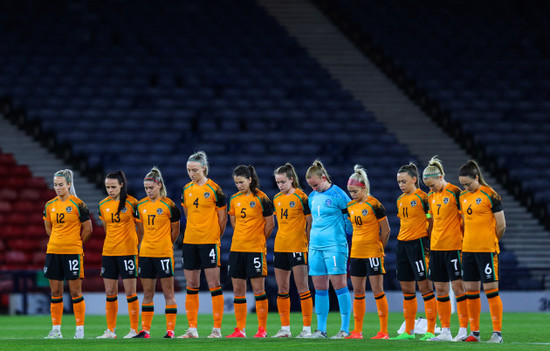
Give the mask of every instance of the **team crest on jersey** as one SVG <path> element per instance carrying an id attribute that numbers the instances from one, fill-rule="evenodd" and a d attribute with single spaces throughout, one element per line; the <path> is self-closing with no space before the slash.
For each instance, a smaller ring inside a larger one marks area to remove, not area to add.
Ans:
<path id="1" fill-rule="evenodd" d="M 331 206 L 332 204 L 332 200 L 331 199 L 327 199 L 326 198 L 325 203 L 327 206 Z"/>
<path id="2" fill-rule="evenodd" d="M 414 201 L 411 201 L 411 207 L 415 207 L 417 205 L 417 201 L 416 200 L 412 200 Z"/>
<path id="3" fill-rule="evenodd" d="M 476 198 L 476 204 L 480 205 L 479 204 L 482 202 L 482 199 L 480 198 Z"/>
<path id="4" fill-rule="evenodd" d="M 444 198 L 443 201 L 444 204 L 448 204 L 449 200 L 449 198 Z"/>
<path id="5" fill-rule="evenodd" d="M 295 207 L 296 203 L 293 201 L 292 200 L 289 204 L 290 207 L 293 208 Z"/>
<path id="6" fill-rule="evenodd" d="M 158 208 L 156 212 L 157 212 L 158 215 L 161 215 L 163 212 L 162 208 Z"/>
<path id="7" fill-rule="evenodd" d="M 122 213 L 126 213 L 127 212 L 127 208 L 125 206 L 121 211 Z"/>
<path id="8" fill-rule="evenodd" d="M 253 200 L 252 202 L 250 202 L 249 206 L 252 208 L 254 208 L 256 204 Z"/>
<path id="9" fill-rule="evenodd" d="M 210 193 L 209 192 L 205 192 L 204 195 L 204 196 L 206 199 L 210 197 Z"/>
<path id="10" fill-rule="evenodd" d="M 72 206 L 71 208 L 70 206 L 66 208 L 66 212 L 69 213 L 73 212 L 72 211 Z"/>
<path id="11" fill-rule="evenodd" d="M 369 212 L 367 209 L 363 209 L 365 210 L 362 210 L 362 214 L 363 216 L 367 216 Z"/>

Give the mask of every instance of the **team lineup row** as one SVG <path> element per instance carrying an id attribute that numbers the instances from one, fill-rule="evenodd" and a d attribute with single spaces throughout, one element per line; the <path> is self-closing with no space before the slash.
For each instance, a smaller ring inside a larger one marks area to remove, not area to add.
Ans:
<path id="1" fill-rule="evenodd" d="M 222 189 L 208 177 L 209 166 L 206 154 L 201 151 L 189 156 L 187 170 L 191 181 L 183 187 L 181 202 L 186 220 L 183 244 L 183 267 L 187 285 L 185 305 L 188 328 L 181 338 L 197 338 L 198 290 L 203 269 L 211 293 L 214 325 L 209 338 L 220 338 L 224 304 L 220 280 L 220 240 L 229 218 L 233 231 L 228 267 L 233 286 L 236 329 L 228 338 L 246 337 L 247 302 L 245 297 L 248 278 L 254 294 L 259 328 L 254 337 L 266 337 L 268 304 L 264 281 L 267 274 L 266 241 L 277 223 L 273 266 L 278 287 L 277 304 L 282 327 L 273 337 L 291 337 L 289 284 L 292 271 L 301 302 L 303 325 L 299 338 L 327 338 L 327 320 L 329 309 L 329 284 L 334 285 L 341 316 L 341 330 L 331 338 L 362 339 L 367 276 L 376 302 L 381 328 L 371 339 L 388 339 L 388 303 L 383 289 L 384 265 L 384 250 L 389 238 L 390 228 L 383 205 L 371 193 L 366 171 L 357 164 L 347 183 L 348 194 L 332 182 L 322 163 L 317 160 L 308 168 L 305 178 L 312 191 L 309 195 L 302 191 L 294 167 L 288 163 L 276 169 L 274 176 L 280 191 L 272 200 L 260 190 L 258 178 L 253 167 L 241 165 L 234 169 L 233 178 L 238 191 L 228 201 Z M 413 162 L 397 170 L 397 183 L 403 193 L 396 202 L 400 224 L 397 249 L 397 276 L 403 292 L 404 332 L 392 339 L 415 339 L 414 326 L 417 309 L 416 284 L 423 297 L 428 329 L 421 340 L 477 342 L 481 340 L 479 327 L 481 282 L 489 303 L 494 330 L 488 342 L 502 342 L 502 304 L 498 291 L 498 263 L 499 243 L 506 226 L 500 196 L 485 182 L 476 161 L 469 161 L 459 169 L 459 181 L 465 190 L 447 182 L 441 161 L 433 157 L 421 175 Z M 99 214 L 106 232 L 101 273 L 105 283 L 107 330 L 98 338 L 114 338 L 118 308 L 118 278 L 122 278 L 128 304 L 131 331 L 124 338 L 149 338 L 154 311 L 153 296 L 158 278 L 165 296 L 166 338 L 175 338 L 177 307 L 174 291 L 174 265 L 173 244 L 179 235 L 181 214 L 174 202 L 166 196 L 166 189 L 160 170 L 154 167 L 144 178 L 146 197 L 139 201 L 127 194 L 126 175 L 121 171 L 108 173 L 104 182 L 108 196 L 99 203 Z M 62 170 L 54 173 L 54 186 L 57 196 L 46 204 L 44 211 L 45 228 L 49 238 L 44 273 L 50 282 L 52 329 L 46 338 L 62 338 L 60 328 L 63 309 L 63 280 L 68 281 L 77 326 L 74 338 L 84 338 L 85 303 L 82 294 L 82 244 L 89 239 L 92 229 L 88 208 L 75 194 L 72 171 Z M 456 297 L 460 328 L 454 339 L 450 330 L 451 303 L 449 297 L 449 281 Z M 348 257 L 353 291 L 354 330 L 349 331 L 352 303 L 347 284 Z M 313 298 L 308 284 L 308 276 L 313 277 L 317 329 L 312 331 Z M 138 275 L 142 282 L 141 325 L 139 330 L 139 303 L 136 292 L 136 279 Z M 436 337 L 434 333 L 438 313 L 443 331 Z M 420 189 L 420 178 L 431 190 L 428 195 Z M 348 246 L 347 235 L 351 235 L 351 250 Z"/>

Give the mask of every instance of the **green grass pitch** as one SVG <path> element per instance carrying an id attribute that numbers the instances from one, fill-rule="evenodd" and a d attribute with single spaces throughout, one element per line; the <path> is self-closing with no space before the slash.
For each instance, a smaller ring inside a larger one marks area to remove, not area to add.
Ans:
<path id="1" fill-rule="evenodd" d="M 256 314 L 249 313 L 247 321 L 248 339 L 219 339 L 215 340 L 204 338 L 211 332 L 212 318 L 208 315 L 200 315 L 198 331 L 202 338 L 189 340 L 179 339 L 162 339 L 165 332 L 165 317 L 160 313 L 155 315 L 151 332 L 151 339 L 122 339 L 129 329 L 128 316 L 119 316 L 117 328 L 119 339 L 113 340 L 95 339 L 106 329 L 105 316 L 87 316 L 85 328 L 86 338 L 82 340 L 72 340 L 75 324 L 73 315 L 64 314 L 62 330 L 64 340 L 44 340 L 51 327 L 49 316 L 0 316 L 0 350 L 102 350 L 119 351 L 158 348 L 163 350 L 181 350 L 185 348 L 196 350 L 273 350 L 286 350 L 295 349 L 300 351 L 325 349 L 338 350 L 364 350 L 368 349 L 383 350 L 427 350 L 431 349 L 464 350 L 550 350 L 550 335 L 548 331 L 550 324 L 550 316 L 545 313 L 505 313 L 503 324 L 504 344 L 482 344 L 439 342 L 376 340 L 368 339 L 378 331 L 378 317 L 372 313 L 366 314 L 364 329 L 365 340 L 333 340 L 289 339 L 255 339 L 251 337 L 257 329 Z M 484 312 L 481 317 L 481 332 L 482 340 L 489 340 L 492 331 L 490 316 Z M 390 337 L 395 335 L 403 320 L 402 313 L 390 313 L 389 320 Z M 268 335 L 275 335 L 280 325 L 278 314 L 271 312 L 268 319 Z M 328 322 L 328 336 L 335 334 L 339 328 L 340 318 L 338 313 L 331 313 Z M 234 315 L 226 314 L 221 332 L 226 335 L 232 332 L 235 324 Z M 291 328 L 294 336 L 301 332 L 301 314 L 291 313 Z M 187 319 L 180 314 L 177 321 L 176 335 L 182 335 L 187 326 Z M 457 324 L 456 314 L 452 316 L 453 334 L 456 334 Z M 314 316 L 313 326 L 317 325 Z"/>

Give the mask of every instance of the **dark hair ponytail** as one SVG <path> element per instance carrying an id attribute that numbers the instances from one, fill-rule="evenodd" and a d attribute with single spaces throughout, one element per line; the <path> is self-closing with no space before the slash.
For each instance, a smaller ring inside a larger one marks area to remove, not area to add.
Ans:
<path id="1" fill-rule="evenodd" d="M 420 180 L 418 168 L 414 162 L 410 162 L 409 164 L 403 166 L 399 169 L 397 173 L 408 173 L 412 178 L 416 177 L 416 181 L 415 184 L 417 188 L 420 188 Z"/>
<path id="2" fill-rule="evenodd" d="M 462 176 L 466 176 L 476 180 L 476 175 L 478 178 L 478 180 L 481 185 L 485 186 L 489 186 L 483 177 L 479 166 L 476 161 L 472 160 L 470 160 L 460 168 L 459 173 L 459 177 Z"/>
<path id="3" fill-rule="evenodd" d="M 255 170 L 253 166 L 251 165 L 245 166 L 247 165 L 240 165 L 235 168 L 233 172 L 233 176 L 239 176 L 244 177 L 248 179 L 251 179 L 250 187 L 250 191 L 255 195 L 257 194 L 257 190 L 260 188 L 260 184 L 259 179 Z"/>
<path id="4" fill-rule="evenodd" d="M 119 203 L 118 208 L 116 214 L 118 215 L 122 209 L 126 206 L 126 201 L 128 196 L 127 189 L 127 180 L 125 174 L 122 170 L 119 170 L 115 172 L 111 172 L 106 175 L 106 179 L 114 179 L 118 180 L 118 181 L 121 186 L 121 188 L 119 198 Z"/>

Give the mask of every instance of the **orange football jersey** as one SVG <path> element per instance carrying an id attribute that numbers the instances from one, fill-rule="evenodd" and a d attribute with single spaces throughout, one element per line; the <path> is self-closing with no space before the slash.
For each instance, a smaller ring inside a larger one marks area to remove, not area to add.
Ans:
<path id="1" fill-rule="evenodd" d="M 257 194 L 244 195 L 241 191 L 231 196 L 228 214 L 235 217 L 235 226 L 230 250 L 240 252 L 266 252 L 266 238 L 264 233 L 265 227 L 265 221 L 264 217 L 273 216 L 273 204 L 266 194 L 257 189 Z"/>
<path id="2" fill-rule="evenodd" d="M 172 200 L 166 197 L 157 200 L 153 202 L 147 197 L 139 201 L 137 210 L 139 216 L 139 220 L 143 223 L 144 233 L 139 252 L 139 256 L 144 257 L 173 257 L 173 244 L 171 238 L 171 223 L 179 221 L 181 216 L 180 212 Z"/>
<path id="3" fill-rule="evenodd" d="M 136 232 L 137 206 L 138 202 L 133 196 L 127 196 L 126 205 L 117 215 L 119 201 L 108 197 L 102 200 L 99 204 L 99 217 L 105 225 L 106 231 L 106 235 L 103 248 L 103 256 L 117 256 L 138 255 L 138 237 Z"/>
<path id="4" fill-rule="evenodd" d="M 357 201 L 353 201 L 349 202 L 347 207 L 348 213 L 353 229 L 350 258 L 362 258 L 383 257 L 384 253 L 383 244 L 380 237 L 380 226 L 379 222 L 386 218 L 385 207 L 375 198 L 369 195 L 365 202 L 358 203 Z"/>
<path id="5" fill-rule="evenodd" d="M 430 237 L 430 250 L 443 251 L 461 250 L 463 237 L 462 226 L 462 218 L 460 213 L 459 204 L 460 188 L 448 182 L 444 189 L 440 192 L 431 191 L 428 195 L 429 212 L 433 219 L 433 225 Z"/>
<path id="6" fill-rule="evenodd" d="M 220 233 L 218 210 L 226 208 L 226 197 L 219 186 L 209 178 L 204 185 L 200 186 L 193 182 L 186 184 L 182 193 L 182 205 L 187 211 L 186 226 L 183 243 L 190 244 L 216 244 L 220 243 L 220 238 L 223 233 Z"/>
<path id="7" fill-rule="evenodd" d="M 52 227 L 51 234 L 47 246 L 47 253 L 56 254 L 83 254 L 81 234 L 81 223 L 90 220 L 89 211 L 83 201 L 71 194 L 66 201 L 61 201 L 58 196 L 46 203 L 43 215 L 43 219 L 51 223 Z"/>
<path id="8" fill-rule="evenodd" d="M 309 208 L 307 195 L 300 189 L 296 189 L 292 194 L 286 195 L 281 192 L 276 195 L 273 200 L 274 210 L 274 214 L 277 219 L 278 229 L 275 240 L 274 247 L 274 252 L 307 252 L 308 248 L 308 244 L 306 232 L 306 217 L 311 216 L 311 212 Z"/>
<path id="9" fill-rule="evenodd" d="M 413 194 L 409 195 L 403 194 L 398 198 L 397 203 L 398 216 L 400 219 L 400 230 L 397 239 L 403 241 L 409 241 L 428 236 L 427 230 L 429 224 L 426 215 L 428 211 L 427 194 L 419 188 Z"/>
<path id="10" fill-rule="evenodd" d="M 503 210 L 501 197 L 491 188 L 486 186 L 482 186 L 475 192 L 463 191 L 460 195 L 460 206 L 462 214 L 464 218 L 464 239 L 462 248 L 463 252 L 499 252 L 499 246 L 498 239 L 496 235 L 496 222 L 494 214 Z"/>

